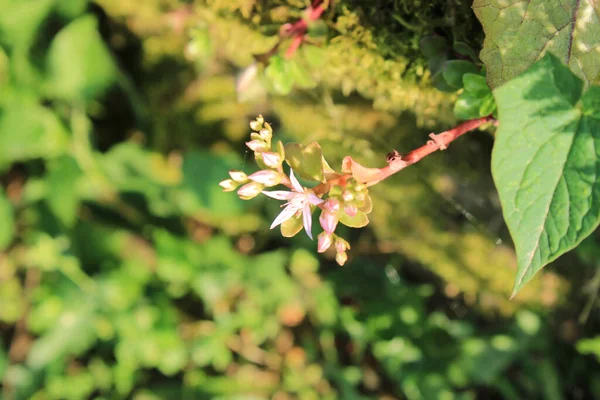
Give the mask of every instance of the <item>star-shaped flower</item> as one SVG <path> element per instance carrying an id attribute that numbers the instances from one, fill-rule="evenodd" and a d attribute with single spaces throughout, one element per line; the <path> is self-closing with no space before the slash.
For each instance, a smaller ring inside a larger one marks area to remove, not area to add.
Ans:
<path id="1" fill-rule="evenodd" d="M 283 204 L 284 209 L 274 220 L 270 227 L 272 229 L 288 220 L 301 211 L 303 216 L 303 226 L 309 238 L 313 239 L 311 231 L 312 226 L 311 209 L 311 205 L 321 205 L 324 201 L 316 195 L 309 189 L 302 187 L 294 175 L 292 170 L 290 170 L 290 179 L 292 186 L 292 191 L 262 191 L 262 193 L 269 197 L 280 200 L 287 200 L 287 203 Z"/>

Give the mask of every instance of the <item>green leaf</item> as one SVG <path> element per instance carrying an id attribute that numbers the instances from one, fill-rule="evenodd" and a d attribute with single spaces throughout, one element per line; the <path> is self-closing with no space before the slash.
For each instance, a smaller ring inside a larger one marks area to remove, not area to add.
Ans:
<path id="1" fill-rule="evenodd" d="M 493 95 L 490 93 L 484 98 L 478 111 L 479 111 L 479 117 L 484 117 L 489 115 L 493 113 L 496 109 L 496 104 Z"/>
<path id="2" fill-rule="evenodd" d="M 447 41 L 444 37 L 440 36 L 435 36 L 431 35 L 429 36 L 424 36 L 419 42 L 419 46 L 424 55 L 428 58 L 432 58 L 446 52 L 448 46 Z"/>
<path id="3" fill-rule="evenodd" d="M 302 230 L 303 226 L 302 215 L 298 216 L 295 216 L 285 221 L 280 225 L 281 231 L 282 236 L 287 237 L 292 237 Z"/>
<path id="4" fill-rule="evenodd" d="M 4 0 L 0 2 L 1 13 L 0 14 L 0 35 L 2 39 L 14 46 L 18 46 L 29 47 L 35 38 L 41 25 L 51 11 L 54 4 L 54 0 L 31 0 L 27 1 L 15 0 Z"/>
<path id="5" fill-rule="evenodd" d="M 279 55 L 275 55 L 270 58 L 269 63 L 265 70 L 265 75 L 272 87 L 275 93 L 283 95 L 289 94 L 293 86 L 294 80 L 290 72 L 290 66 L 289 62 Z"/>
<path id="6" fill-rule="evenodd" d="M 12 205 L 8 199 L 5 195 L 3 190 L 0 187 L 0 221 L 2 221 L 0 224 L 0 251 L 4 250 L 11 244 L 14 233 L 15 227 L 15 222 L 14 218 Z"/>
<path id="7" fill-rule="evenodd" d="M 49 189 L 46 199 L 51 210 L 62 223 L 67 227 L 72 227 L 75 223 L 79 206 L 80 198 L 77 185 L 82 173 L 75 159 L 69 156 L 63 156 L 50 165 L 50 171 L 47 176 L 47 181 Z"/>
<path id="8" fill-rule="evenodd" d="M 455 117 L 459 120 L 467 120 L 476 118 L 480 117 L 479 111 L 482 104 L 482 99 L 471 94 L 467 92 L 463 92 L 459 97 L 455 103 L 454 108 L 454 113 Z"/>
<path id="9" fill-rule="evenodd" d="M 536 61 L 542 58 L 546 52 L 551 52 L 568 65 L 577 76 L 584 80 L 585 85 L 600 83 L 600 14 L 600 2 L 575 0 L 555 1 L 535 0 L 531 1 L 475 0 L 472 7 L 484 30 L 486 36 L 480 56 L 487 68 L 487 80 L 492 88 L 497 87 L 524 71 Z"/>
<path id="10" fill-rule="evenodd" d="M 289 143 L 284 146 L 285 154 L 285 159 L 288 164 L 293 170 L 298 171 L 302 168 L 303 158 L 303 154 L 304 146 L 300 144 L 296 143 Z"/>
<path id="11" fill-rule="evenodd" d="M 325 59 L 326 53 L 324 49 L 320 47 L 312 45 L 307 44 L 303 44 L 300 49 L 300 52 L 305 60 L 309 66 L 314 67 L 318 67 L 322 65 Z"/>
<path id="12" fill-rule="evenodd" d="M 308 25 L 307 33 L 310 39 L 325 39 L 328 34 L 328 27 L 324 20 L 318 19 L 319 20 L 309 21 Z"/>
<path id="13" fill-rule="evenodd" d="M 6 106 L 0 116 L 0 168 L 16 161 L 23 161 L 36 158 L 52 158 L 65 152 L 68 147 L 68 136 L 67 132 L 55 114 L 50 110 L 34 102 L 22 100 L 15 100 Z"/>
<path id="14" fill-rule="evenodd" d="M 492 157 L 492 173 L 499 193 L 505 219 L 516 247 L 518 267 L 513 296 L 545 265 L 576 246 L 598 226 L 600 218 L 600 109 L 597 99 L 600 95 L 600 88 L 592 87 L 582 96 L 583 83 L 554 56 L 548 54 L 523 74 L 496 90 L 495 94 L 500 122 Z M 580 97 L 583 110 L 579 108 Z"/>
<path id="15" fill-rule="evenodd" d="M 341 210 L 338 214 L 339 222 L 349 227 L 354 228 L 360 228 L 365 226 L 370 222 L 367 216 L 363 211 L 358 211 L 355 216 L 351 217 L 346 213 Z"/>
<path id="16" fill-rule="evenodd" d="M 289 60 L 289 72 L 295 82 L 299 87 L 306 88 L 312 88 L 316 86 L 316 82 L 304 66 L 300 65 L 296 60 Z"/>
<path id="17" fill-rule="evenodd" d="M 303 154 L 303 167 L 302 169 L 305 174 L 312 179 L 321 182 L 325 182 L 323 171 L 322 156 L 322 150 L 320 146 L 317 142 L 312 142 L 304 149 Z"/>
<path id="18" fill-rule="evenodd" d="M 460 41 L 458 41 L 454 43 L 453 48 L 456 52 L 462 55 L 469 57 L 473 62 L 477 62 L 479 60 L 476 53 L 475 52 L 472 48 L 465 43 Z"/>
<path id="19" fill-rule="evenodd" d="M 479 74 L 469 73 L 463 74 L 463 86 L 466 92 L 476 97 L 482 98 L 491 93 L 491 89 L 487 84 L 485 77 Z"/>
<path id="20" fill-rule="evenodd" d="M 457 89 L 449 85 L 446 81 L 443 74 L 443 71 L 438 71 L 432 78 L 432 83 L 434 87 L 441 91 L 451 93 L 456 91 Z"/>
<path id="21" fill-rule="evenodd" d="M 77 19 L 61 30 L 52 41 L 48 55 L 48 62 L 49 76 L 48 83 L 50 92 L 57 97 L 72 100 L 91 100 L 108 88 L 116 81 L 117 69 L 109 50 L 104 43 L 97 29 L 97 22 L 94 17 L 88 15 Z"/>
<path id="22" fill-rule="evenodd" d="M 292 170 L 303 178 L 315 181 L 324 182 L 323 164 L 322 161 L 323 160 L 321 147 L 318 143 L 314 142 L 305 147 L 296 143 L 289 143 L 285 145 L 285 159 Z"/>
<path id="23" fill-rule="evenodd" d="M 478 69 L 476 65 L 468 61 L 460 60 L 451 60 L 444 63 L 442 70 L 443 75 L 445 80 L 447 84 L 456 89 L 459 89 L 463 87 L 463 75 L 470 73 L 474 74 L 478 72 Z"/>

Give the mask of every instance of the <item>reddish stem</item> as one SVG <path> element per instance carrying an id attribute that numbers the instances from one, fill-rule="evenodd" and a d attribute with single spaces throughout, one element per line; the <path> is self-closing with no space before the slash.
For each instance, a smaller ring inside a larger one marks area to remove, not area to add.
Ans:
<path id="1" fill-rule="evenodd" d="M 430 136 L 433 140 L 430 140 L 424 145 L 402 156 L 394 158 L 388 162 L 388 166 L 381 168 L 381 180 L 382 180 L 399 171 L 419 161 L 428 155 L 438 150 L 443 150 L 447 148 L 450 143 L 466 133 L 478 128 L 486 123 L 491 122 L 496 120 L 492 116 L 488 116 L 467 121 L 458 125 L 454 128 L 436 135 L 432 133 Z"/>
<path id="2" fill-rule="evenodd" d="M 402 156 L 396 153 L 391 159 L 388 159 L 388 165 L 381 168 L 374 168 L 369 180 L 364 182 L 367 186 L 371 186 L 379 182 L 400 171 L 410 165 L 414 164 L 433 152 L 446 149 L 450 143 L 466 133 L 478 128 L 482 125 L 489 122 L 498 122 L 491 116 L 479 118 L 467 121 L 459 125 L 454 128 L 436 135 L 430 134 L 431 139 L 424 145 Z M 319 195 L 327 193 L 333 185 L 338 185 L 344 186 L 347 179 L 352 177 L 352 174 L 345 174 L 321 184 L 312 189 L 315 194 Z"/>
<path id="3" fill-rule="evenodd" d="M 285 36 L 293 36 L 292 42 L 286 51 L 285 57 L 289 59 L 293 56 L 305 39 L 306 34 L 309 22 L 319 19 L 325 10 L 322 4 L 322 0 L 315 0 L 309 9 L 307 17 L 300 20 L 291 25 L 285 32 Z"/>

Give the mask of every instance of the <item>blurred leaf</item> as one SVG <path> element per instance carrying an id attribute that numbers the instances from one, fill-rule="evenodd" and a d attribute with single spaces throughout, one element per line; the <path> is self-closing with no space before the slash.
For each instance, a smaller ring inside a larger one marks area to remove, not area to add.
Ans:
<path id="1" fill-rule="evenodd" d="M 441 36 L 430 35 L 422 37 L 419 42 L 419 46 L 424 55 L 428 58 L 432 58 L 446 52 L 448 44 L 446 39 Z"/>
<path id="2" fill-rule="evenodd" d="M 326 50 L 320 47 L 308 44 L 303 44 L 300 48 L 300 52 L 305 60 L 306 60 L 309 66 L 314 67 L 312 68 L 322 66 L 326 56 Z"/>
<path id="3" fill-rule="evenodd" d="M 310 74 L 307 69 L 295 60 L 289 60 L 289 73 L 293 78 L 295 82 L 299 87 L 304 88 L 314 88 L 317 83 Z"/>
<path id="4" fill-rule="evenodd" d="M 2 41 L 14 46 L 29 47 L 38 33 L 38 29 L 49 14 L 54 4 L 55 0 L 30 0 L 26 1 L 18 0 L 0 0 L 0 30 L 0 36 Z"/>
<path id="5" fill-rule="evenodd" d="M 582 354 L 591 354 L 595 356 L 600 363 L 600 336 L 596 336 L 598 337 L 592 338 L 582 339 L 577 342 L 576 347 L 578 352 Z"/>
<path id="6" fill-rule="evenodd" d="M 27 365 L 34 369 L 40 369 L 45 367 L 54 360 L 70 355 L 78 355 L 86 351 L 93 344 L 96 339 L 96 334 L 93 322 L 93 311 L 90 302 L 80 297 L 72 299 L 70 308 L 61 315 L 56 325 L 51 328 L 49 332 L 45 333 L 42 337 L 35 341 L 28 354 L 27 361 Z"/>
<path id="7" fill-rule="evenodd" d="M 477 66 L 471 62 L 462 60 L 450 60 L 445 62 L 442 71 L 444 79 L 448 85 L 456 89 L 459 89 L 463 87 L 463 76 L 468 73 L 476 74 L 478 70 Z"/>
<path id="8" fill-rule="evenodd" d="M 307 31 L 308 35 L 311 39 L 323 39 L 327 37 L 328 31 L 328 27 L 326 22 L 321 19 L 317 19 L 309 22 Z"/>
<path id="9" fill-rule="evenodd" d="M 293 171 L 298 171 L 302 168 L 303 158 L 303 154 L 304 146 L 300 144 L 296 143 L 288 143 L 284 145 L 285 155 L 285 160 Z"/>
<path id="10" fill-rule="evenodd" d="M 193 213 L 202 209 L 209 210 L 212 215 L 219 217 L 232 217 L 241 213 L 244 209 L 245 204 L 236 196 L 222 192 L 219 182 L 228 176 L 228 170 L 239 168 L 239 162 L 235 162 L 231 157 L 214 155 L 205 151 L 187 152 L 184 156 L 182 168 L 183 178 L 181 189 L 178 193 L 177 200 L 186 213 Z"/>
<path id="11" fill-rule="evenodd" d="M 50 164 L 49 171 L 46 178 L 49 189 L 46 199 L 51 210 L 64 225 L 68 228 L 72 227 L 76 221 L 80 199 L 77 185 L 82 173 L 75 159 L 69 156 L 63 156 Z"/>
<path id="12" fill-rule="evenodd" d="M 265 70 L 265 76 L 275 92 L 275 93 L 283 95 L 290 93 L 294 83 L 294 79 L 290 71 L 290 66 L 289 62 L 279 55 L 274 55 L 269 60 L 269 64 Z"/>
<path id="13" fill-rule="evenodd" d="M 13 209 L 12 205 L 8 199 L 5 195 L 3 190 L 4 189 L 0 188 L 0 221 L 2 221 L 0 224 L 0 251 L 3 251 L 11 244 L 13 237 L 15 229 L 15 221 L 13 213 Z"/>
<path id="14" fill-rule="evenodd" d="M 69 20 L 77 17 L 82 14 L 87 10 L 88 6 L 88 0 L 56 0 L 56 9 L 59 15 Z"/>
<path id="15" fill-rule="evenodd" d="M 441 91 L 451 93 L 455 92 L 457 89 L 454 87 L 449 85 L 446 81 L 442 70 L 438 72 L 432 76 L 432 83 L 435 88 Z"/>
<path id="16" fill-rule="evenodd" d="M 96 19 L 90 15 L 86 15 L 77 19 L 64 28 L 56 35 L 49 48 L 48 59 L 49 79 L 48 83 L 51 94 L 69 100 L 89 100 L 94 99 L 114 83 L 117 77 L 117 68 L 110 53 L 98 31 Z"/>
<path id="17" fill-rule="evenodd" d="M 477 62 L 479 59 L 476 53 L 470 46 L 463 42 L 458 41 L 454 43 L 453 48 L 456 52 L 462 55 L 468 56 L 473 62 Z"/>
<path id="18" fill-rule="evenodd" d="M 48 109 L 33 102 L 17 100 L 8 105 L 0 113 L 0 170 L 11 163 L 18 161 L 23 161 L 36 158 L 52 158 L 66 152 L 68 144 L 68 136 L 67 132 L 55 114 Z"/>

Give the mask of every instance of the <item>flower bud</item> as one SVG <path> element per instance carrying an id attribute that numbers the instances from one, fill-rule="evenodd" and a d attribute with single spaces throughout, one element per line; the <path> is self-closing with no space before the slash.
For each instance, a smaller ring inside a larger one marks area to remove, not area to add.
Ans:
<path id="1" fill-rule="evenodd" d="M 276 168 L 280 166 L 282 162 L 282 159 L 279 153 L 271 152 L 263 152 L 262 155 L 263 161 L 266 166 L 272 168 Z"/>
<path id="2" fill-rule="evenodd" d="M 345 252 L 346 250 L 350 249 L 350 246 L 348 242 L 342 238 L 341 237 L 337 237 L 335 240 L 335 244 L 336 252 L 341 253 Z"/>
<path id="3" fill-rule="evenodd" d="M 224 192 L 228 192 L 233 191 L 237 188 L 238 184 L 238 183 L 231 179 L 227 179 L 220 182 L 219 184 L 223 189 Z"/>
<path id="4" fill-rule="evenodd" d="M 357 192 L 361 192 L 366 190 L 367 188 L 367 186 L 363 184 L 357 184 L 356 186 L 355 184 L 354 190 Z"/>
<path id="5" fill-rule="evenodd" d="M 348 216 L 353 217 L 357 215 L 358 209 L 356 205 L 354 204 L 349 204 L 344 207 L 344 211 Z"/>
<path id="6" fill-rule="evenodd" d="M 247 182 L 248 178 L 246 174 L 242 171 L 236 170 L 230 170 L 229 173 L 231 179 L 238 183 L 243 183 Z"/>
<path id="7" fill-rule="evenodd" d="M 276 171 L 270 170 L 261 170 L 252 174 L 248 178 L 254 182 L 261 184 L 267 187 L 278 185 L 282 179 L 281 174 Z"/>
<path id="8" fill-rule="evenodd" d="M 239 189 L 237 193 L 239 197 L 243 200 L 249 200 L 255 197 L 262 191 L 264 187 L 262 184 L 255 182 L 251 182 L 244 185 Z"/>
<path id="9" fill-rule="evenodd" d="M 329 196 L 332 197 L 337 197 L 341 196 L 342 192 L 342 188 L 339 186 L 332 186 L 329 192 Z"/>
<path id="10" fill-rule="evenodd" d="M 321 253 L 325 252 L 332 244 L 332 235 L 327 233 L 328 232 L 322 232 L 322 233 L 318 235 L 318 245 L 317 250 L 320 254 Z"/>
<path id="11" fill-rule="evenodd" d="M 263 116 L 259 114 L 255 121 L 251 121 L 250 124 L 251 129 L 255 131 L 259 131 L 262 127 L 264 122 L 264 120 Z"/>
<path id="12" fill-rule="evenodd" d="M 341 266 L 343 266 L 346 262 L 348 257 L 346 252 L 338 252 L 335 258 L 337 263 Z"/>
<path id="13" fill-rule="evenodd" d="M 268 145 L 264 141 L 258 140 L 251 140 L 250 142 L 246 142 L 247 147 L 256 152 L 263 152 L 269 150 Z"/>
<path id="14" fill-rule="evenodd" d="M 265 141 L 268 142 L 270 142 L 272 138 L 272 134 L 269 130 L 265 129 L 261 129 L 259 132 L 260 137 Z"/>
<path id="15" fill-rule="evenodd" d="M 329 198 L 323 205 L 323 208 L 328 211 L 331 212 L 337 212 L 339 209 L 340 204 L 339 200 L 333 198 Z"/>
<path id="16" fill-rule="evenodd" d="M 321 212 L 319 219 L 321 226 L 326 233 L 330 234 L 334 232 L 338 223 L 338 218 L 336 213 L 328 211 L 326 209 Z"/>
<path id="17" fill-rule="evenodd" d="M 344 201 L 349 202 L 353 200 L 354 198 L 354 194 L 351 192 L 347 190 L 342 193 L 342 197 Z"/>

